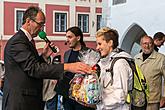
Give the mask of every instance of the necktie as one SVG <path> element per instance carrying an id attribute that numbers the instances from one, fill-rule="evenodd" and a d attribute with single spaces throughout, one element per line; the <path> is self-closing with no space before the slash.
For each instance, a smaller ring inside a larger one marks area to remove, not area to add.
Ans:
<path id="1" fill-rule="evenodd" d="M 31 42 L 35 48 L 36 48 L 34 39 L 32 39 Z"/>

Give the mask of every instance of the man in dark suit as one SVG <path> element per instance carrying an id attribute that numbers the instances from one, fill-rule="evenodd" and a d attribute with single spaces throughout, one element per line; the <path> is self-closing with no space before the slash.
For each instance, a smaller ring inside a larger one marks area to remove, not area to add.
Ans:
<path id="1" fill-rule="evenodd" d="M 33 43 L 33 38 L 36 37 L 43 27 L 45 23 L 45 16 L 41 9 L 37 7 L 31 6 L 25 12 L 23 18 L 23 24 L 21 28 L 14 36 L 9 39 L 6 45 L 4 53 L 5 71 L 4 93 L 3 97 L 2 106 L 2 110 L 44 110 L 44 105 L 42 101 L 42 97 L 43 79 L 59 79 L 63 78 L 64 73 L 64 69 L 65 71 L 69 71 L 75 73 L 90 73 L 91 69 L 92 68 L 80 62 L 76 63 L 54 64 L 47 64 L 45 60 L 43 59 L 47 59 L 52 53 L 52 50 L 50 49 L 48 45 L 53 46 L 55 45 L 53 43 L 49 44 L 47 43 L 44 48 L 41 56 L 39 56 L 35 47 Z"/>

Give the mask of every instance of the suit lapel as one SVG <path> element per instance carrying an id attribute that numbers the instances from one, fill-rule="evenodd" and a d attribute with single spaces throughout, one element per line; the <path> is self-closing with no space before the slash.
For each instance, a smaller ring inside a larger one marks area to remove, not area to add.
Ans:
<path id="1" fill-rule="evenodd" d="M 29 40 L 29 44 L 30 48 L 35 54 L 36 55 L 38 56 L 38 54 L 37 50 L 31 42 Z"/>
<path id="2" fill-rule="evenodd" d="M 27 46 L 30 47 L 30 48 L 35 55 L 36 56 L 38 57 L 39 56 L 37 51 L 35 47 L 33 45 L 29 40 L 25 34 L 22 30 L 19 30 L 19 33 L 23 35 L 22 36 L 24 39 L 26 43 L 27 41 Z"/>
<path id="3" fill-rule="evenodd" d="M 64 62 L 68 62 L 70 54 L 71 54 L 71 49 L 69 50 L 65 53 Z"/>

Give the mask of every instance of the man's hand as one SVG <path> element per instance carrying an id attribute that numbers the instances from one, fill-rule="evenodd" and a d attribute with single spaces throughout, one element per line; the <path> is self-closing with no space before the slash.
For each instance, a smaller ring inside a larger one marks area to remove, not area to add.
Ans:
<path id="1" fill-rule="evenodd" d="M 74 63 L 65 63 L 64 65 L 64 69 L 65 71 L 69 71 L 73 73 L 77 73 L 84 74 L 89 73 L 89 74 L 93 73 L 92 67 L 91 67 L 88 65 L 81 62 L 78 62 Z"/>
<path id="2" fill-rule="evenodd" d="M 43 49 L 42 55 L 46 60 L 53 52 L 49 46 L 49 42 L 48 44 L 47 42 Z M 54 43 L 51 42 L 50 45 L 52 47 L 54 47 Z"/>

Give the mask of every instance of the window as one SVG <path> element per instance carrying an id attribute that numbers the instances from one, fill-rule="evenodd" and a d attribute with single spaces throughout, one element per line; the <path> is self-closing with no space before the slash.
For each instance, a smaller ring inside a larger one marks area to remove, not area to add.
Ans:
<path id="1" fill-rule="evenodd" d="M 57 13 L 56 11 L 55 16 L 55 32 L 65 32 L 67 28 L 67 13 Z"/>
<path id="2" fill-rule="evenodd" d="M 98 31 L 100 29 L 101 25 L 101 20 L 102 16 L 101 15 L 97 15 L 97 27 L 96 27 Z"/>
<path id="3" fill-rule="evenodd" d="M 16 10 L 16 31 L 17 31 L 21 28 L 23 20 L 23 15 L 25 11 L 21 10 Z"/>
<path id="4" fill-rule="evenodd" d="M 89 15 L 87 14 L 78 14 L 78 26 L 84 33 L 88 33 L 89 31 Z"/>
<path id="5" fill-rule="evenodd" d="M 126 0 L 113 0 L 113 5 L 122 4 L 122 3 L 126 3 Z"/>

